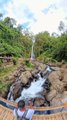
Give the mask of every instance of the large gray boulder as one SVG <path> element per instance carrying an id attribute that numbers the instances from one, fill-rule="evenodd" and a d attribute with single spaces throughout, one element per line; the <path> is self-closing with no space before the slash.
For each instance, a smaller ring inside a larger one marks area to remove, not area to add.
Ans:
<path id="1" fill-rule="evenodd" d="M 24 73 L 23 71 L 20 77 L 21 81 L 23 84 L 27 84 L 28 83 L 31 78 L 32 80 L 32 75 L 30 71 L 25 71 Z"/>

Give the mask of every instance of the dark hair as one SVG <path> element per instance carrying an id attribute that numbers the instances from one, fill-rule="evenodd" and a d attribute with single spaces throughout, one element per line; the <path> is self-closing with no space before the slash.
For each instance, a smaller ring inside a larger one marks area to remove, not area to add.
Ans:
<path id="1" fill-rule="evenodd" d="M 18 102 L 18 108 L 24 108 L 25 106 L 25 101 L 21 100 Z"/>

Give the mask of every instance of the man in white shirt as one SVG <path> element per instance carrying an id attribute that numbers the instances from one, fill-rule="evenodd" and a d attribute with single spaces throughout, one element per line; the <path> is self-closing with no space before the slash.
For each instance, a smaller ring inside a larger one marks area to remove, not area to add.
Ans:
<path id="1" fill-rule="evenodd" d="M 16 109 L 14 109 L 14 116 L 17 118 L 18 115 L 21 119 L 26 110 L 25 103 L 25 101 L 21 100 L 18 102 L 18 108 Z M 32 120 L 32 117 L 34 113 L 34 110 L 32 108 L 32 104 L 30 102 L 30 108 L 28 109 L 25 117 L 27 118 L 25 119 Z"/>

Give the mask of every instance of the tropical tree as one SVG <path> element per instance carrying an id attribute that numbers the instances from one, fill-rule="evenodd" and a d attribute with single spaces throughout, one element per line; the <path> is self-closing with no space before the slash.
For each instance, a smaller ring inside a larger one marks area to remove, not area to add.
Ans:
<path id="1" fill-rule="evenodd" d="M 0 12 L 0 22 L 2 20 L 3 16 L 2 12 L 1 14 Z"/>
<path id="2" fill-rule="evenodd" d="M 4 20 L 5 25 L 9 26 L 9 27 L 13 28 L 14 25 L 16 25 L 16 20 L 12 18 L 8 17 L 7 16 Z"/>

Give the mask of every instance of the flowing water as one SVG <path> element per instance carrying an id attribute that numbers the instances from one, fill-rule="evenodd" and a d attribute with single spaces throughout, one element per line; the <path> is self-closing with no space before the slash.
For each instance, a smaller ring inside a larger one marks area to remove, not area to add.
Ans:
<path id="1" fill-rule="evenodd" d="M 35 38 L 33 36 L 32 41 L 32 46 L 31 57 L 31 58 L 29 59 L 34 60 L 35 57 L 34 52 L 34 48 Z"/>
<path id="2" fill-rule="evenodd" d="M 48 74 L 46 74 L 51 72 L 51 70 L 49 66 L 47 66 L 46 71 L 45 69 L 46 73 L 44 77 L 45 78 L 41 77 L 40 73 L 38 74 L 36 75 L 38 75 L 38 79 L 33 79 L 33 83 L 32 81 L 31 84 L 29 88 L 24 88 L 21 93 L 21 96 L 20 97 L 16 99 L 16 103 L 17 102 L 22 99 L 26 100 L 37 97 L 41 97 L 42 99 L 43 95 L 42 97 L 40 93 L 42 93 L 43 89 L 46 89 L 44 88 L 43 88 L 43 84 L 44 84 L 48 77 Z M 13 101 L 13 90 L 15 86 L 13 84 L 10 88 L 9 95 L 8 93 L 7 99 Z M 17 81 L 17 85 L 18 83 L 20 81 Z"/>
<path id="3" fill-rule="evenodd" d="M 42 90 L 43 92 L 43 87 L 42 86 L 44 83 L 46 79 L 43 78 L 39 75 L 41 74 L 38 74 L 39 78 L 38 80 L 35 80 L 35 78 L 28 89 L 24 88 L 22 92 L 21 91 L 21 96 L 15 101 L 17 102 L 22 99 L 25 99 L 34 98 L 40 95 L 39 94 Z"/>
<path id="4" fill-rule="evenodd" d="M 7 97 L 7 100 L 14 101 L 13 98 L 13 87 L 14 89 L 13 84 L 10 88 L 10 90 Z"/>

